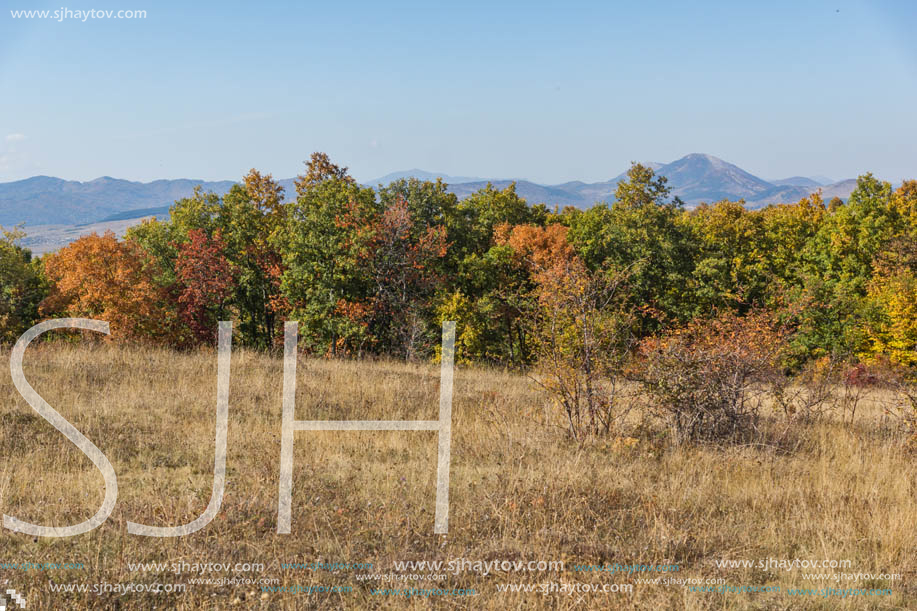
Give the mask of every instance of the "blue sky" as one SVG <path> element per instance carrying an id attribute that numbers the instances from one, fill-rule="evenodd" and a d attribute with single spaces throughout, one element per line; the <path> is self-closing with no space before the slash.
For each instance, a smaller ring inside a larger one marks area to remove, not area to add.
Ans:
<path id="1" fill-rule="evenodd" d="M 85 181 L 102 175 L 145 181 L 159 178 L 236 179 L 253 166 L 282 178 L 297 174 L 311 151 L 324 150 L 361 180 L 415 167 L 456 175 L 527 178 L 546 183 L 605 180 L 625 169 L 631 160 L 671 161 L 693 151 L 717 155 L 767 179 L 799 174 L 846 178 L 868 171 L 893 181 L 917 176 L 917 44 L 909 30 L 917 21 L 917 2 L 782 2 L 480 2 L 207 2 L 72 0 L 3 0 L 0 15 L 0 182 L 44 174 Z M 9 10 L 62 9 L 146 9 L 146 20 L 13 19 Z"/>

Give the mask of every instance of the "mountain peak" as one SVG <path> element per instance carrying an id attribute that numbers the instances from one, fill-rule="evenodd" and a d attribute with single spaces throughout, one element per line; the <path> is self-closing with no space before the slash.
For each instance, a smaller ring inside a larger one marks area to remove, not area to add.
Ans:
<path id="1" fill-rule="evenodd" d="M 719 158 L 712 155 L 701 153 L 691 153 L 667 165 L 673 165 L 680 162 L 691 163 L 702 163 L 707 164 L 717 169 L 721 169 L 735 166 Z"/>
<path id="2" fill-rule="evenodd" d="M 794 186 L 810 188 L 814 189 L 829 183 L 823 183 L 810 177 L 797 176 L 787 178 L 774 180 L 769 181 L 773 184 L 780 186 Z"/>
<path id="3" fill-rule="evenodd" d="M 687 202 L 713 202 L 725 199 L 752 199 L 761 194 L 773 190 L 775 186 L 723 160 L 708 154 L 693 153 L 659 168 L 656 173 L 665 176 L 674 187 L 674 193 Z"/>

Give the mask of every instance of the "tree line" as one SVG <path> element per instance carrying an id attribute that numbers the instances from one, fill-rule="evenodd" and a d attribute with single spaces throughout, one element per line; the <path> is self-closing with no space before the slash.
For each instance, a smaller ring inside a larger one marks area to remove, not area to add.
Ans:
<path id="1" fill-rule="evenodd" d="M 110 233 L 87 236 L 38 259 L 21 246 L 22 231 L 5 230 L 0 245 L 0 340 L 9 344 L 38 320 L 66 316 L 109 320 L 112 341 L 150 343 L 185 349 L 215 343 L 218 320 L 234 320 L 237 344 L 268 351 L 281 344 L 283 320 L 300 320 L 301 349 L 313 355 L 350 357 L 379 356 L 424 360 L 436 355 L 441 321 L 457 320 L 457 359 L 525 368 L 552 355 L 610 347 L 582 340 L 591 332 L 629 350 L 727 316 L 739 320 L 766 312 L 782 328 L 791 328 L 785 366 L 794 368 L 824 357 L 866 362 L 882 359 L 905 366 L 917 365 L 917 181 L 907 181 L 896 189 L 866 173 L 847 201 L 824 202 L 818 193 L 795 202 L 748 211 L 742 202 L 722 201 L 688 210 L 650 168 L 635 163 L 617 189 L 613 204 L 599 203 L 586 210 L 530 205 L 510 186 L 501 191 L 489 185 L 461 201 L 440 181 L 400 180 L 373 188 L 362 186 L 323 153 L 314 153 L 295 183 L 295 194 L 287 194 L 271 176 L 252 170 L 224 196 L 199 191 L 171 206 L 169 221 L 148 220 L 129 229 L 122 240 Z"/>

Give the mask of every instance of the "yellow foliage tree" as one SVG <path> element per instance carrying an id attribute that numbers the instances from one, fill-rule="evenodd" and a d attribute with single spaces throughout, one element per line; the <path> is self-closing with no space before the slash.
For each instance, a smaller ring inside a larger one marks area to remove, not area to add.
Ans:
<path id="1" fill-rule="evenodd" d="M 884 355 L 897 364 L 913 366 L 917 365 L 917 277 L 910 269 L 901 269 L 891 274 L 877 276 L 869 285 L 869 298 L 875 309 L 875 314 L 867 329 L 868 343 L 868 352 L 860 356 L 870 361 L 880 355 Z"/>
<path id="2" fill-rule="evenodd" d="M 866 325 L 868 345 L 861 357 L 870 361 L 882 354 L 899 365 L 917 366 L 917 181 L 911 180 L 903 183 L 892 195 L 891 206 L 902 222 L 897 235 L 877 257 L 874 264 L 875 273 L 868 286 L 868 299 L 872 309 L 870 318 Z"/>

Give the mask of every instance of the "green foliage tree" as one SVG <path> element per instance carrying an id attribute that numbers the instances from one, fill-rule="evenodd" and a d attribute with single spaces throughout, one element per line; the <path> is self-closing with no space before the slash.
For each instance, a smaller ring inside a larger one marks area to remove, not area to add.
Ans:
<path id="1" fill-rule="evenodd" d="M 282 229 L 287 214 L 283 188 L 270 176 L 253 169 L 243 179 L 242 184 L 236 185 L 224 196 L 218 217 L 219 231 L 225 243 L 226 257 L 237 272 L 235 287 L 229 303 L 236 315 L 241 343 L 258 348 L 266 348 L 278 343 L 282 334 L 278 318 L 287 311 L 280 289 L 280 281 L 283 269 L 281 254 L 276 246 L 276 237 Z"/>
<path id="2" fill-rule="evenodd" d="M 157 283 L 166 290 L 176 284 L 175 267 L 178 254 L 178 245 L 188 241 L 190 232 L 194 230 L 202 230 L 209 236 L 220 227 L 219 218 L 223 200 L 215 193 L 203 191 L 200 187 L 196 187 L 191 197 L 180 199 L 170 207 L 170 217 L 168 221 L 148 220 L 128 229 L 125 236 L 127 240 L 141 247 L 146 257 L 146 263 Z"/>
<path id="3" fill-rule="evenodd" d="M 867 287 L 867 318 L 866 327 L 867 341 L 861 356 L 868 360 L 885 357 L 895 363 L 911 367 L 917 366 L 917 181 L 906 181 L 892 195 L 891 206 L 901 222 L 900 230 L 895 239 L 889 241 L 875 258 L 873 263 L 874 273 Z"/>
<path id="4" fill-rule="evenodd" d="M 794 337 L 794 346 L 803 357 L 819 356 L 828 353 L 849 358 L 864 351 L 867 336 L 864 323 L 869 316 L 869 304 L 866 299 L 869 285 L 874 275 L 876 257 L 903 232 L 904 222 L 899 210 L 892 204 L 892 186 L 867 174 L 858 178 L 857 185 L 846 204 L 829 209 L 818 229 L 803 251 L 802 288 L 792 295 L 793 300 L 804 300 L 807 306 L 800 314 L 800 332 Z"/>
<path id="5" fill-rule="evenodd" d="M 378 196 L 382 207 L 387 209 L 397 205 L 401 202 L 405 202 L 412 224 L 412 237 L 418 237 L 431 227 L 449 227 L 455 225 L 459 204 L 457 196 L 447 190 L 447 185 L 439 178 L 435 182 L 419 180 L 415 178 L 397 180 L 378 189 Z"/>
<path id="6" fill-rule="evenodd" d="M 695 257 L 690 232 L 681 221 L 683 203 L 677 198 L 670 199 L 665 177 L 655 175 L 653 170 L 640 164 L 633 164 L 626 179 L 617 186 L 615 203 L 610 207 L 602 203 L 570 219 L 570 239 L 579 254 L 590 269 L 628 270 L 630 301 L 631 308 L 642 310 L 641 325 L 647 330 L 652 330 L 667 321 L 687 319 L 692 314 L 690 283 Z"/>
<path id="7" fill-rule="evenodd" d="M 455 247 L 459 256 L 486 252 L 492 244 L 494 230 L 497 226 L 505 223 L 510 225 L 527 224 L 543 225 L 548 211 L 543 207 L 530 207 L 525 200 L 517 194 L 515 182 L 506 187 L 500 191 L 490 184 L 475 192 L 459 203 L 458 208 L 460 214 L 463 218 L 457 230 L 450 232 L 449 238 L 454 241 Z"/>
<path id="8" fill-rule="evenodd" d="M 530 292 L 528 276 L 509 244 L 498 244 L 481 254 L 474 253 L 464 258 L 456 287 L 440 294 L 438 312 L 440 320 L 455 320 L 457 324 L 457 352 L 466 360 L 508 365 L 522 365 L 528 361 L 529 349 L 526 331 L 519 318 L 525 310 Z"/>
<path id="9" fill-rule="evenodd" d="M 760 250 L 768 269 L 770 278 L 779 284 L 771 289 L 782 290 L 787 287 L 800 285 L 805 260 L 803 256 L 808 245 L 818 233 L 828 212 L 819 192 L 792 204 L 772 205 L 758 212 L 762 218 L 763 242 L 766 246 Z"/>
<path id="10" fill-rule="evenodd" d="M 692 276 L 695 301 L 695 315 L 708 315 L 717 310 L 727 309 L 744 312 L 752 303 L 761 303 L 771 280 L 767 263 L 768 256 L 762 214 L 746 210 L 743 202 L 722 201 L 711 206 L 703 205 L 687 214 L 685 218 L 697 245 L 697 257 Z"/>
<path id="11" fill-rule="evenodd" d="M 901 215 L 892 204 L 892 189 L 888 182 L 879 181 L 869 173 L 858 178 L 856 187 L 845 204 L 827 216 L 811 242 L 807 254 L 808 272 L 827 281 L 840 284 L 857 294 L 865 294 L 866 285 L 872 275 L 874 258 L 889 241 L 899 234 L 903 227 Z"/>
<path id="12" fill-rule="evenodd" d="M 373 189 L 362 187 L 327 160 L 327 156 L 314 155 L 305 172 L 297 181 L 297 200 L 287 205 L 282 227 L 272 238 L 272 243 L 280 255 L 283 267 L 280 283 L 281 294 L 289 305 L 291 318 L 299 320 L 302 326 L 302 342 L 311 351 L 320 354 L 360 353 L 369 339 L 365 325 L 359 323 L 349 311 L 353 304 L 365 303 L 369 295 L 369 284 L 359 257 L 371 235 L 372 219 L 381 211 Z"/>
<path id="13" fill-rule="evenodd" d="M 0 342 L 5 343 L 13 342 L 38 320 L 38 306 L 47 294 L 47 283 L 43 277 L 41 264 L 32 259 L 31 252 L 20 245 L 20 241 L 25 237 L 25 233 L 17 228 L 11 230 L 0 227 L 0 300 Z"/>

